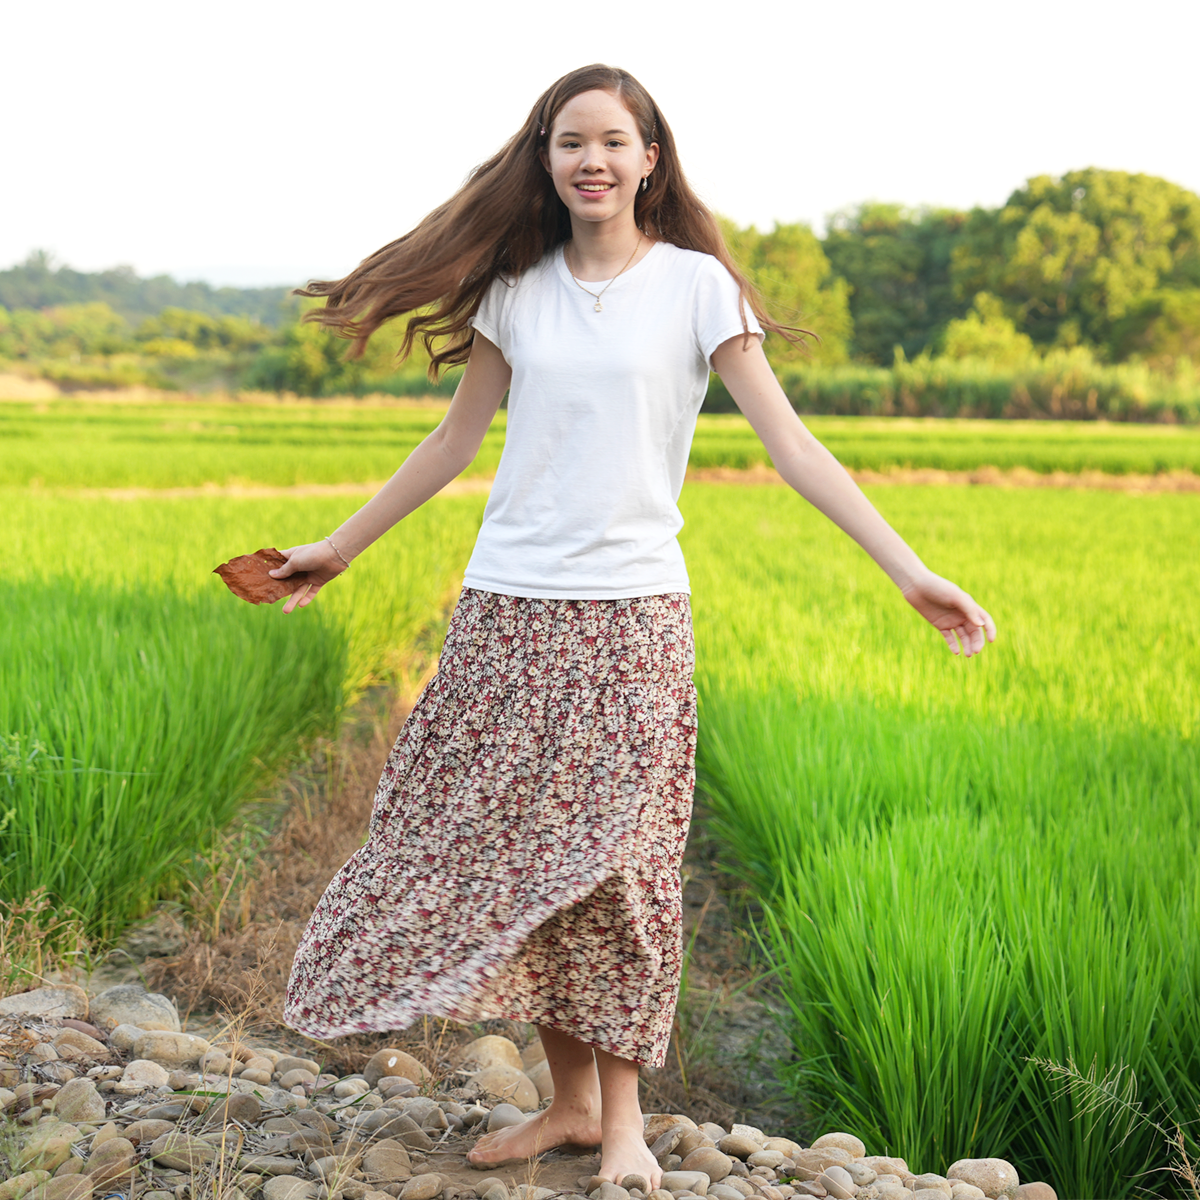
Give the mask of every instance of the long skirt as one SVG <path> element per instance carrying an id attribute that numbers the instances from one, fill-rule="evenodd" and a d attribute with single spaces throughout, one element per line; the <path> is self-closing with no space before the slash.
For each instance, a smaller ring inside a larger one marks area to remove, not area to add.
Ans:
<path id="1" fill-rule="evenodd" d="M 621 1057 L 658 1067 L 664 1064 L 677 999 L 681 964 L 681 861 L 690 823 L 696 734 L 693 641 L 688 596 L 677 593 L 611 601 L 518 598 L 466 588 L 455 609 L 436 674 L 417 702 L 387 760 L 376 796 L 367 841 L 332 880 L 307 926 L 292 969 L 284 1015 L 289 1025 L 315 1038 L 404 1028 L 424 1014 L 471 1022 L 498 1016 L 546 1025 Z"/>

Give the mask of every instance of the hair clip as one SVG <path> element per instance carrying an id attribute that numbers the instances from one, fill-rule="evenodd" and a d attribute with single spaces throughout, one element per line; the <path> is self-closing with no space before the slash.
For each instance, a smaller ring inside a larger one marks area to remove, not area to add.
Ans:
<path id="1" fill-rule="evenodd" d="M 545 137 L 547 133 L 546 126 L 545 128 L 544 124 L 539 126 L 539 137 Z"/>

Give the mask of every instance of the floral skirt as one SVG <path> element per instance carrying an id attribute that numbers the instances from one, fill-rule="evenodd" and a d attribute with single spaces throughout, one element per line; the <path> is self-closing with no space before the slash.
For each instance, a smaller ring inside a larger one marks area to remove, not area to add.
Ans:
<path id="1" fill-rule="evenodd" d="M 424 1014 L 468 1022 L 499 1016 L 547 1025 L 627 1059 L 656 1066 L 664 1064 L 677 997 L 681 964 L 681 861 L 690 822 L 696 736 L 693 641 L 688 596 L 677 593 L 611 601 L 524 599 L 466 588 L 452 618 L 437 673 L 419 698 L 388 759 L 378 788 L 367 841 L 330 883 L 305 931 L 291 972 L 284 1017 L 299 1032 L 325 1039 L 353 1032 L 403 1029 Z"/>

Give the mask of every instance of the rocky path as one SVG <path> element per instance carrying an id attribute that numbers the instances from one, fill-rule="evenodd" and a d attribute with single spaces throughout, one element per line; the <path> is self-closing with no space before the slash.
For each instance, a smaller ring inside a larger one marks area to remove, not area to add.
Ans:
<path id="1" fill-rule="evenodd" d="M 1014 1167 L 1000 1159 L 962 1160 L 947 1175 L 920 1174 L 902 1159 L 874 1155 L 850 1132 L 827 1132 L 807 1147 L 745 1124 L 698 1123 L 683 1113 L 657 1113 L 646 1116 L 645 1141 L 665 1170 L 660 1188 L 650 1191 L 648 1179 L 628 1175 L 620 1185 L 595 1178 L 600 1156 L 594 1149 L 558 1150 L 514 1166 L 479 1172 L 464 1157 L 480 1133 L 520 1121 L 550 1100 L 553 1086 L 539 1041 L 520 1047 L 506 1037 L 489 1035 L 421 1061 L 400 1048 L 379 1049 L 358 1072 L 343 1074 L 247 1037 L 205 1038 L 183 1031 L 171 1000 L 135 985 L 116 986 L 92 997 L 74 984 L 38 988 L 0 1001 L 0 1200 L 404 1200 L 702 1200 L 790 1200 L 803 1197 L 867 1200 L 1056 1200 L 1047 1183 L 1021 1183 Z"/>

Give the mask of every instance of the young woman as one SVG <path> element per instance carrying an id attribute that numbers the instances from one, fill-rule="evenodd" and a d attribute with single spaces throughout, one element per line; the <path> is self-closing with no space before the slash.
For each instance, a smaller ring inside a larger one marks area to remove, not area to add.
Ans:
<path id="1" fill-rule="evenodd" d="M 483 1168 L 569 1143 L 602 1147 L 599 1175 L 617 1182 L 632 1174 L 657 1187 L 662 1172 L 643 1142 L 637 1064 L 664 1064 L 681 968 L 680 864 L 690 816 L 696 727 L 688 579 L 676 537 L 682 522 L 676 503 L 711 365 L 761 438 L 782 478 L 859 542 L 956 653 L 975 654 L 996 634 L 990 617 L 968 594 L 926 568 L 795 415 L 761 352 L 762 328 L 796 336 L 769 318 L 728 256 L 714 220 L 685 183 L 669 128 L 649 94 L 625 71 L 590 65 L 561 78 L 538 101 L 521 131 L 448 202 L 341 281 L 308 289 L 328 299 L 318 318 L 363 344 L 385 320 L 408 314 L 406 349 L 422 335 L 437 366 L 467 363 L 445 418 L 374 498 L 323 541 L 290 549 L 275 576 L 310 571 L 318 582 L 289 598 L 284 612 L 304 606 L 370 544 L 445 486 L 472 461 L 506 391 L 510 392 L 506 445 L 436 675 L 414 708 L 382 773 L 368 840 L 330 884 L 303 937 L 290 980 L 286 1020 L 313 1037 L 402 1028 L 424 1013 L 471 1021 L 502 1016 L 538 1024 L 555 1086 L 552 1104 L 523 1123 L 480 1138 L 469 1159 Z"/>

